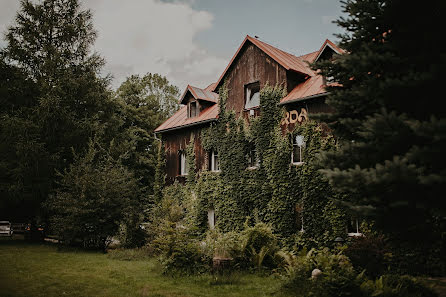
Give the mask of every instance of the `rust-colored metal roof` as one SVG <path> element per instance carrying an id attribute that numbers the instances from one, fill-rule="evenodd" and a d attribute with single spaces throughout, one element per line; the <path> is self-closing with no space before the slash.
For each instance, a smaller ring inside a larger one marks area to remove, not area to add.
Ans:
<path id="1" fill-rule="evenodd" d="M 310 76 L 302 83 L 296 86 L 288 95 L 281 99 L 280 104 L 284 104 L 297 101 L 311 98 L 315 96 L 322 95 L 326 93 L 324 80 L 322 76 L 316 73 Z M 325 41 L 319 50 L 299 57 L 300 58 L 305 61 L 312 63 L 316 61 L 325 49 L 328 46 L 337 53 L 340 54 L 344 53 L 345 51 L 336 46 L 334 43 L 327 39 Z"/>
<path id="2" fill-rule="evenodd" d="M 154 130 L 156 132 L 164 132 L 190 126 L 196 125 L 214 120 L 218 118 L 219 108 L 218 104 L 214 104 L 200 112 L 199 116 L 190 118 L 187 117 L 187 106 L 184 106 L 162 124 Z"/>
<path id="3" fill-rule="evenodd" d="M 338 54 L 342 54 L 346 52 L 345 51 L 337 46 L 337 45 L 330 41 L 331 40 L 326 39 L 325 41 L 319 50 L 318 52 L 317 50 L 317 55 L 315 56 L 311 62 L 312 62 L 316 61 L 325 49 L 327 46 L 331 48 L 333 50 Z"/>
<path id="4" fill-rule="evenodd" d="M 322 96 L 327 93 L 325 90 L 324 80 L 322 76 L 318 74 L 309 67 L 308 63 L 314 63 L 327 46 L 334 50 L 337 53 L 341 54 L 346 52 L 327 39 L 318 51 L 297 57 L 291 54 L 285 52 L 255 38 L 247 36 L 244 40 L 217 82 L 211 84 L 204 89 L 199 88 L 188 85 L 180 99 L 181 104 L 189 91 L 195 99 L 204 100 L 215 104 L 200 112 L 199 116 L 191 118 L 187 118 L 187 106 L 183 106 L 180 110 L 155 129 L 155 132 L 164 132 L 209 122 L 217 119 L 219 110 L 218 103 L 218 94 L 214 92 L 220 83 L 222 79 L 236 58 L 246 42 L 250 42 L 255 45 L 286 69 L 301 73 L 306 76 L 306 80 L 302 83 L 298 85 L 286 96 L 280 101 L 280 105 L 307 99 L 317 96 Z"/>
<path id="5" fill-rule="evenodd" d="M 287 70 L 295 71 L 301 73 L 305 75 L 314 75 L 314 72 L 302 58 L 283 51 L 269 44 L 247 35 L 242 43 L 239 47 L 235 54 L 216 83 L 213 92 L 219 86 L 223 78 L 245 44 L 248 41 L 255 45 L 273 59 Z"/>
<path id="6" fill-rule="evenodd" d="M 320 74 L 315 76 L 309 77 L 306 81 L 296 86 L 288 95 L 281 99 L 280 104 L 285 104 L 291 101 L 297 101 L 300 99 L 306 99 L 306 98 L 326 93 L 325 89 L 324 80 Z"/>
<path id="7" fill-rule="evenodd" d="M 213 103 L 217 103 L 218 101 L 218 94 L 206 89 L 203 89 L 189 85 L 188 85 L 183 93 L 183 94 L 180 99 L 180 104 L 184 104 L 184 101 L 188 92 L 190 92 L 195 99 L 208 101 Z"/>
<path id="8" fill-rule="evenodd" d="M 217 83 L 215 82 L 213 83 L 212 83 L 205 88 L 205 90 L 210 91 L 212 92 L 215 88 Z"/>

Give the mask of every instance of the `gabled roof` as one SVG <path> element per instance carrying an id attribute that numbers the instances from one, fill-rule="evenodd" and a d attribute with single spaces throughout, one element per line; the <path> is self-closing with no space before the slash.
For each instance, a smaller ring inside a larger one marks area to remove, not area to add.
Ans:
<path id="1" fill-rule="evenodd" d="M 338 54 L 342 54 L 346 52 L 344 50 L 340 48 L 332 42 L 329 40 L 327 38 L 317 53 L 316 57 L 310 62 L 314 62 L 318 60 L 318 59 L 327 47 L 331 48 L 334 52 Z"/>
<path id="2" fill-rule="evenodd" d="M 300 101 L 320 96 L 327 94 L 327 91 L 325 89 L 325 82 L 322 76 L 315 73 L 314 75 L 308 77 L 304 82 L 297 85 L 288 95 L 281 99 L 280 103 L 281 105 L 293 102 Z M 318 51 L 298 57 L 310 63 L 313 63 L 318 60 L 318 59 L 325 50 L 328 47 L 338 54 L 344 53 L 345 51 L 341 49 L 332 42 L 330 40 L 326 39 L 322 46 Z"/>
<path id="3" fill-rule="evenodd" d="M 247 36 L 244 40 L 217 82 L 211 84 L 204 89 L 199 88 L 188 85 L 180 99 L 181 104 L 189 91 L 196 100 L 205 100 L 213 104 L 200 112 L 199 116 L 190 118 L 187 117 L 187 106 L 184 106 L 155 130 L 155 132 L 164 132 L 206 123 L 214 121 L 218 118 L 219 109 L 218 102 L 218 94 L 214 92 L 243 47 L 246 42 L 251 42 L 286 69 L 301 73 L 305 75 L 305 81 L 299 84 L 286 96 L 280 102 L 281 105 L 326 95 L 325 84 L 323 77 L 311 69 L 309 65 L 317 60 L 327 47 L 340 54 L 346 52 L 327 39 L 319 50 L 299 57 L 293 55 L 285 52 L 257 39 Z"/>
<path id="4" fill-rule="evenodd" d="M 281 50 L 271 45 L 252 37 L 247 35 L 242 43 L 239 47 L 235 54 L 216 83 L 214 89 L 219 86 L 223 78 L 239 54 L 241 50 L 247 42 L 249 42 L 255 45 L 270 57 L 287 70 L 291 70 L 300 73 L 304 75 L 313 75 L 314 73 L 311 69 L 303 59 Z"/>
<path id="5" fill-rule="evenodd" d="M 187 106 L 184 106 L 179 110 L 172 116 L 165 121 L 165 122 L 155 129 L 155 132 L 164 132 L 168 131 L 201 124 L 216 120 L 218 118 L 219 108 L 218 104 L 214 104 L 200 112 L 199 116 L 190 118 L 187 117 Z"/>
<path id="6" fill-rule="evenodd" d="M 188 85 L 183 93 L 183 94 L 180 99 L 180 104 L 184 104 L 184 101 L 188 92 L 190 92 L 195 99 L 208 101 L 213 103 L 217 103 L 218 99 L 218 94 L 206 89 L 203 89 L 189 85 Z"/>

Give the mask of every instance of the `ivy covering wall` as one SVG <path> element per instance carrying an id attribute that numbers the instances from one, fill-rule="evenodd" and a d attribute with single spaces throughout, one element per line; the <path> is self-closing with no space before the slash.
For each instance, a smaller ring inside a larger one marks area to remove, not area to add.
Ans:
<path id="1" fill-rule="evenodd" d="M 198 234 L 204 234 L 208 227 L 208 209 L 215 209 L 215 227 L 224 232 L 243 229 L 245 223 L 267 222 L 285 245 L 313 246 L 330 245 L 337 236 L 346 236 L 346 214 L 335 202 L 340 198 L 334 194 L 326 180 L 318 171 L 316 159 L 319 151 L 333 148 L 335 141 L 331 136 L 324 135 L 320 124 L 310 120 L 296 126 L 294 131 L 282 131 L 280 123 L 285 111 L 277 104 L 286 93 L 282 87 L 265 86 L 260 92 L 260 117 L 250 118 L 250 123 L 236 116 L 234 111 L 226 109 L 227 90 L 224 86 L 220 91 L 220 111 L 218 121 L 202 131 L 201 137 L 203 146 L 209 152 L 214 151 L 218 152 L 221 171 L 217 172 L 206 170 L 196 172 L 192 140 L 187 149 L 187 161 L 189 165 L 189 174 L 182 192 L 182 197 L 190 222 L 196 229 Z M 303 164 L 297 165 L 291 164 L 292 143 L 291 138 L 296 135 L 304 135 L 305 145 L 303 149 Z M 249 167 L 249 158 L 252 154 L 258 159 L 256 168 Z"/>

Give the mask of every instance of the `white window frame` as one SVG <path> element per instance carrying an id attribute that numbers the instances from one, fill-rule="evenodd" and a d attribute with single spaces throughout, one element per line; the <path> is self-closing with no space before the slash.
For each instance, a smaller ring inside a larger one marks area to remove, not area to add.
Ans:
<path id="1" fill-rule="evenodd" d="M 212 172 L 219 172 L 221 171 L 220 166 L 219 158 L 218 154 L 219 153 L 214 150 L 212 150 L 211 153 L 211 163 L 210 161 L 211 168 L 210 168 Z M 215 162 L 215 158 L 217 158 L 217 162 Z"/>
<path id="2" fill-rule="evenodd" d="M 348 232 L 347 235 L 351 237 L 354 237 L 363 236 L 362 232 L 360 232 L 360 230 L 359 226 L 360 228 L 359 219 L 354 217 L 350 219 L 355 222 L 356 232 Z"/>
<path id="3" fill-rule="evenodd" d="M 303 140 L 302 142 L 300 146 L 297 140 L 298 137 L 302 137 L 302 139 L 304 139 L 304 136 L 302 135 L 294 135 L 292 139 L 292 146 L 291 159 L 291 163 L 294 165 L 300 165 L 304 164 L 303 157 L 303 150 L 305 146 L 305 141 Z M 300 157 L 298 161 L 294 160 L 294 150 L 295 146 L 299 147 L 299 157 Z"/>
<path id="4" fill-rule="evenodd" d="M 180 174 L 181 176 L 185 176 L 188 175 L 188 171 L 187 160 L 185 151 L 180 151 L 179 154 L 179 158 L 180 158 L 179 162 L 180 168 Z"/>
<path id="5" fill-rule="evenodd" d="M 209 229 L 213 230 L 215 227 L 215 209 L 212 207 L 211 206 L 208 210 L 208 223 Z"/>

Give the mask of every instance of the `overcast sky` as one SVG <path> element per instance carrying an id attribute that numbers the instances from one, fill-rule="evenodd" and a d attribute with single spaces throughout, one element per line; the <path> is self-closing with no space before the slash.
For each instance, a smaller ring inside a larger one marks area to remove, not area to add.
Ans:
<path id="1" fill-rule="evenodd" d="M 83 0 L 83 6 L 93 11 L 93 21 L 99 36 L 93 49 L 99 53 L 108 61 L 104 71 L 113 75 L 113 86 L 116 87 L 130 75 L 150 72 L 164 75 L 182 90 L 188 84 L 203 88 L 216 81 L 247 34 L 252 36 L 257 35 L 260 39 L 296 55 L 301 55 L 317 50 L 326 38 L 337 41 L 333 34 L 342 32 L 332 21 L 343 13 L 339 0 L 125 0 Z M 0 29 L 3 34 L 13 22 L 15 14 L 19 6 L 19 0 L 0 0 Z M 1 39 L 0 46 L 4 46 L 5 42 Z"/>

